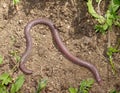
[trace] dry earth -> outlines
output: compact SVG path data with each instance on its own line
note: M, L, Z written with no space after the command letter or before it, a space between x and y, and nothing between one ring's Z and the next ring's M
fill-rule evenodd
M4 57L4 63L0 67L0 73L11 71L16 63L13 56L11 56L10 51L17 51L19 56L21 56L25 50L26 44L24 36L24 28L27 23L32 20L39 18L47 18L53 21L55 25L58 29L63 42L72 54L95 65L99 72L102 78L102 86L99 86L96 81L89 92L91 93L109 93L110 90L115 88L120 91L120 54L118 53L113 56L117 72L116 76L113 75L106 55L106 50L108 42L108 38L107 34L103 35L99 33L95 33L94 26L96 22L88 13L86 4L86 0L21 0L16 10L12 4L12 0L0 0L0 55ZM32 28L31 32L33 39L33 47L32 52L27 62L26 66L35 72L31 75L25 75L26 80L21 90L21 93L35 93L35 92L39 79L46 78L48 79L48 83L46 88L42 93L69 93L68 90L69 87L78 87L82 80L90 78L94 78L93 74L87 69L83 67L74 64L67 60L58 50L53 42L50 30L47 26L42 25L38 25ZM113 31L111 33L111 44L114 45L116 44L116 41L120 35L120 28L113 27ZM15 78L22 73L19 68L13 72L12 76ZM103 2L101 9L104 12L106 9L107 2ZM98 5L94 4L96 8L96 10Z

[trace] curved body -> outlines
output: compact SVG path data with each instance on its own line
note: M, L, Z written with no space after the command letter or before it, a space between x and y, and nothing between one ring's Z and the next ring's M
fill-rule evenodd
M101 78L96 68L91 64L76 57L71 54L64 45L63 42L62 42L57 29L56 29L54 25L50 20L44 19L38 19L34 20L28 23L24 30L24 32L26 40L26 49L21 59L20 65L20 69L26 74L32 74L32 71L26 68L25 65L25 64L27 60L27 58L31 51L32 45L32 39L30 33L30 29L34 26L38 24L43 24L49 26L50 29L54 40L56 41L54 42L58 45L57 46L63 55L69 60L74 63L78 65L83 66L89 69L94 75L98 83L102 82L101 81Z

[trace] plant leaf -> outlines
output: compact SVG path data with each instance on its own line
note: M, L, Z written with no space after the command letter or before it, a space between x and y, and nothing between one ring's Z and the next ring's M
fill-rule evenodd
M38 87L36 93L40 93L42 90L43 89L45 88L47 84L47 80L41 80L43 81L39 81Z
M73 87L69 88L69 92L72 93L77 93L78 91L78 89L76 88L71 88Z
M92 86L94 82L94 80L92 79L86 79L88 80L83 80L80 84L80 93L88 93L89 90Z
M20 62L20 56L18 56L18 51L12 50L14 51L10 51L10 53L14 58L16 62Z
M120 0L113 0L113 3L120 6Z
M24 75L20 75L20 77L19 75L15 82L16 83L12 84L11 91L10 89L11 92L9 93L15 93L19 91L19 90L22 86L25 80L24 77Z
M3 62L3 58L0 54L0 64L4 63Z
M96 32L100 32L104 34L108 28L109 27L108 24L104 23L106 24L100 25L100 24L95 26L95 28Z
M3 73L0 77L1 82L2 80L2 85L7 85L12 82L12 78L10 77L9 73Z
M0 93L8 93L8 92L5 85L0 84Z
M114 52L115 53L120 52L120 50L117 49L113 47L109 47L107 53L108 56L112 56Z
M96 0L96 2L99 2L101 0Z
M92 0L88 0L87 4L88 10L89 13L95 18L96 18L99 23L102 24L105 22L105 18L97 13L94 8L92 4Z
M13 4L15 5L21 0L13 0Z

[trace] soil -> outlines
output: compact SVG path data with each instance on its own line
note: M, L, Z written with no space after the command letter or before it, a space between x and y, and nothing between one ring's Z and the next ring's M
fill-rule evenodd
M0 3L0 55L4 57L4 61L0 68L0 73L11 71L16 64L17 68L12 73L13 78L16 78L18 75L23 74L20 70L14 56L10 55L12 51L17 53L21 57L25 50L26 44L24 36L24 28L29 21L39 18L47 18L51 20L55 25L58 29L62 40L71 53L79 58L89 62L95 66L98 70L102 78L102 84L101 86L96 82L96 80L89 93L109 93L110 90L115 89L120 92L120 53L113 54L113 58L115 65L116 71L117 69L116 75L113 75L111 67L109 63L108 58L106 54L108 43L108 34L95 33L94 26L97 23L95 19L91 17L87 10L86 1L84 0L21 0L19 4L18 4L16 8L12 5L12 0L1 0ZM28 68L34 71L34 73L30 75L25 75L25 82L19 93L35 93L38 83L39 79L47 79L48 81L46 88L41 93L69 93L68 90L69 87L79 87L81 80L85 80L90 78L95 79L92 73L88 69L74 64L66 59L57 48L53 42L52 37L50 30L47 26L41 25L37 25L31 29L31 32L33 40L33 46L32 51L30 55L26 64L27 68ZM117 40L120 35L120 28L114 26L111 33L110 31L110 42L113 47L116 44ZM103 14L106 9L108 3L103 1L101 8ZM94 6L97 11L97 5L95 2Z

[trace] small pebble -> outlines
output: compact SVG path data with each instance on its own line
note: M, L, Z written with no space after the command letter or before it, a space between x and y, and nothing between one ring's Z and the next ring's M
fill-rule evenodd
M69 26L68 24L67 29L70 29L70 25Z
M7 4L5 3L3 3L3 8L6 8L7 6Z
M22 20L20 20L19 19L18 24L20 24L24 21Z
M59 61L60 59L62 61L63 59L63 55L60 55L59 57Z
M43 37L46 37L46 35L43 35Z
M69 43L67 40L66 42L67 46Z
M48 91L52 91L53 89L53 87L48 87Z

